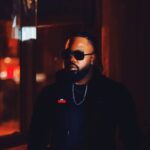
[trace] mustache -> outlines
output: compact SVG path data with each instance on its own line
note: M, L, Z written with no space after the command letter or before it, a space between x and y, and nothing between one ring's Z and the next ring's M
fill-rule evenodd
M79 72L79 68L75 63L71 62L70 63L66 63L65 65L67 68L71 66L72 65L76 67Z

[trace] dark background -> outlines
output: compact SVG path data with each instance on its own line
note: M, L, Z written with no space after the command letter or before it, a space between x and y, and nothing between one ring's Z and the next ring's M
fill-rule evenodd
M99 50L100 57L103 50L102 56L107 56L108 61L107 65L104 63L104 69L108 68L109 72L107 75L113 79L121 82L127 86L131 92L134 98L137 109L137 114L140 125L142 130L143 136L143 150L150 150L150 7L149 9L150 3L148 0L80 0L39 0L38 4L37 25L45 25L56 24L55 28L49 29L50 28L45 29L39 28L38 34L40 35L38 40L40 45L44 43L42 47L38 46L42 49L42 48L46 47L47 51L50 47L52 49L51 54L55 54L56 51L59 51L63 46L65 39L65 35L69 32L74 30L83 29L89 30L97 36L100 42L99 45L100 52ZM3 20L11 19L13 10L12 6L13 2L12 0L1 0L0 9L0 19ZM101 37L102 29L104 29L104 35L106 35L104 41ZM37 56L41 56L40 48L36 50L38 51ZM105 44L107 47L107 55L105 52ZM41 35L43 35L48 38L43 39ZM47 71L50 69L46 67ZM43 32L40 30L45 30ZM62 26L65 24L66 26Z

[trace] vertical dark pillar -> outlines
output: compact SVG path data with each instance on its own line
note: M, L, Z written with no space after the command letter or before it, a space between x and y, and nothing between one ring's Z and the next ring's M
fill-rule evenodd
M32 109L34 100L35 82L35 68L34 59L36 55L36 48L35 50L36 39L31 36L30 37L30 32L32 32L31 26L32 27L36 30L36 6L36 0L31 0L29 1L23 0L21 6L22 4L21 21L21 37L20 42L21 50L20 54L21 58L20 64L21 62L21 108L21 123L22 121L21 125L22 131L26 131L28 128L30 122L30 118L32 113ZM23 28L26 28L27 32L26 34L23 30Z

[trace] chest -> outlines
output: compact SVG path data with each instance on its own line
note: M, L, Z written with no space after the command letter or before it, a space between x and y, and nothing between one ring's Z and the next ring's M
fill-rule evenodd
M99 94L88 94L85 100L81 105L77 106L74 102L71 94L66 96L65 95L61 95L61 97L62 98L58 97L56 103L55 101L55 105L53 113L55 121L55 125L56 124L59 126L68 126L69 123L78 124L75 122L81 122L79 123L85 122L85 124L95 124L101 126L112 125L116 123L116 108L113 98L111 98L107 96L103 96ZM59 102L59 101L61 98L64 102Z

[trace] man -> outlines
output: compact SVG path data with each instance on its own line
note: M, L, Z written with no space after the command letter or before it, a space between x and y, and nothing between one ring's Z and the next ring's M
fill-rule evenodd
M109 79L102 75L100 70L93 65L96 58L96 47L93 38L89 35L85 33L77 33L70 37L66 43L66 47L62 54L64 61L64 69L58 72L56 76L57 80L54 84L44 88L38 99L34 112L30 128L28 146L28 150L44 150L48 148L52 150L116 150L115 144L116 130L119 129L124 144L125 150L139 150L139 131L136 119L133 101L128 91L124 86Z

